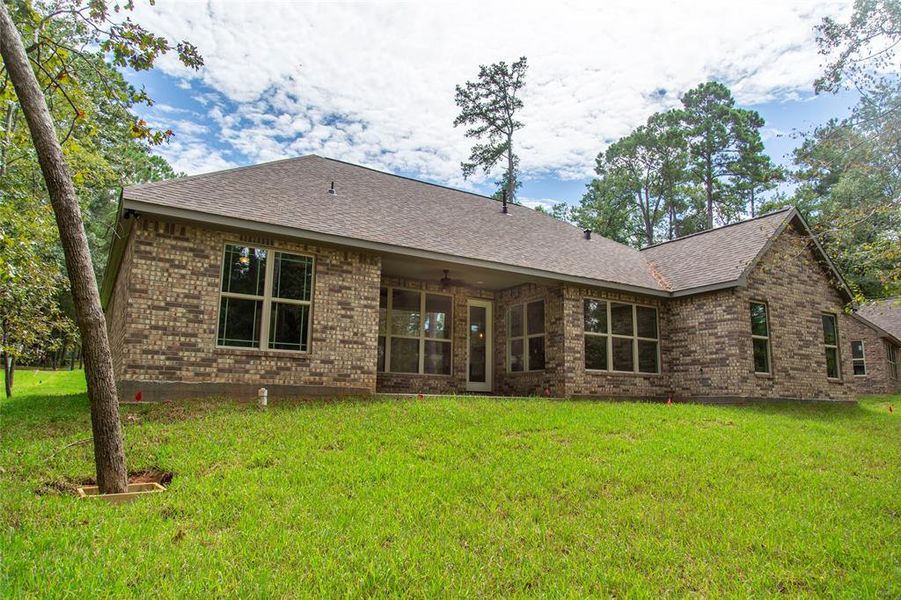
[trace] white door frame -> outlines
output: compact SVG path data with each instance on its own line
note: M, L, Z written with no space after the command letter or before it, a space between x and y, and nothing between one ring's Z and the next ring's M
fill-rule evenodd
M466 351L466 391L492 391L493 385L493 365L494 361L493 332L493 302L489 300L467 299L467 306ZM471 332L470 313L470 306L482 307L486 309L486 382L469 382L470 364L470 336Z

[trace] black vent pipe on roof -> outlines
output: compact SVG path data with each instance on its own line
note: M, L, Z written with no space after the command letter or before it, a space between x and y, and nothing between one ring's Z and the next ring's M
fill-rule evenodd
M329 194L336 195L337 193L335 189L335 182L333 181L332 180L330 188L328 191Z
M507 195L506 189L504 189L502 193L502 213L507 214L508 214Z
M592 231L591 229L585 229L584 231L584 235L586 240L590 240Z

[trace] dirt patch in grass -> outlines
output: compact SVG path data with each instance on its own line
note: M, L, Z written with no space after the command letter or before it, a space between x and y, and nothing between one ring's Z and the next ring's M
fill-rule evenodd
M79 480L64 479L46 482L42 483L35 491L38 496L55 495L77 495L77 491L78 487L89 485L96 485L96 478L87 478ZM174 473L153 467L149 469L134 471L129 474L128 480L129 484L146 483L158 483L166 487L173 479Z

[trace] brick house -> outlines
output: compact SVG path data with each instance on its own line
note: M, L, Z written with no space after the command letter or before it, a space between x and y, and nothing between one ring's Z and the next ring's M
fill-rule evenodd
M889 394L901 392L901 379L899 379L899 361L901 354L901 296L862 305L855 314L848 333L852 352L852 365L854 386L858 394Z
M847 287L796 211L789 209L638 251L521 206L504 206L485 197L316 156L292 159L124 189L116 235L102 289L121 398L128 399L140 390L145 399L220 394L247 398L266 386L272 395L396 393L483 393L577 397L683 398L709 401L764 398L852 400L856 393L850 336L866 323L842 310L851 300Z

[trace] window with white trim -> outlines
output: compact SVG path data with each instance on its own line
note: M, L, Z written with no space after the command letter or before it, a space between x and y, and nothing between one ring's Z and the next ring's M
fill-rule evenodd
M585 364L586 370L628 372L648 374L659 374L659 338L657 309L653 307L587 298L583 301Z
M750 302L750 309L753 364L755 373L762 374L771 374L770 348L770 337L768 325L768 312L766 303L756 302Z
M835 315L830 313L822 313L822 321L827 371L827 378L838 379L841 377L840 368L840 356L838 344L838 337L837 320Z
M545 369L545 307L544 300L538 300L523 304L518 304L509 307L507 313L507 367L509 372L537 371Z
M384 372L418 374L450 375L452 360L452 296L421 291L389 287L380 289L378 355L378 370Z
M863 341L851 341L851 349L853 370L854 376L863 376L867 375L865 357L865 349Z
M310 325L314 267L313 257L262 248L226 244L224 252L217 338L217 345L221 346L308 352L310 343Z
M898 369L897 352L896 346L889 341L885 341L887 359L889 367L889 374L892 380L897 380L899 371Z

